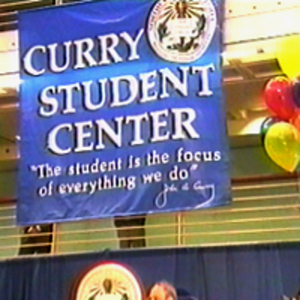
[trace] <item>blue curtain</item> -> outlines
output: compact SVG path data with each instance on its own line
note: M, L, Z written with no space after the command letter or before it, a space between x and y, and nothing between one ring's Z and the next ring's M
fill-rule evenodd
M0 262L0 300L73 300L72 293L75 284L83 273L92 266L100 262L112 261L129 266L139 278L145 288L158 281L166 280L175 286L181 299L216 300L253 300L280 299L283 294L291 297L296 294L300 286L299 280L300 276L300 243L291 244L237 247L203 248L190 248L150 250L106 251L97 253L65 256L15 259Z

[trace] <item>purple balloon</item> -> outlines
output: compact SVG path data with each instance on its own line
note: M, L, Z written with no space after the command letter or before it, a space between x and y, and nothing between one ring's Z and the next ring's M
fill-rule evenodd
M300 77L299 77L294 81L293 82L292 87L292 91L294 102L296 105L296 106L300 108Z

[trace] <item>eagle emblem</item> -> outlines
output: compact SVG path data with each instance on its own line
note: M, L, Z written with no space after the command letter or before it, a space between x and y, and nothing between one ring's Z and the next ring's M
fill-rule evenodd
M155 52L162 58L168 61L188 63L196 60L202 56L211 42L216 26L217 19L214 6L210 0L160 0L153 8L150 15L148 23L148 38L151 45Z

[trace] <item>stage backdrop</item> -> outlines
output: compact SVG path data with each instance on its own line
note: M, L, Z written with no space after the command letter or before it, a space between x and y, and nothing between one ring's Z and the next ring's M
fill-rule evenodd
M178 300L279 300L284 293L290 297L295 295L299 289L300 267L300 244L295 244L285 245L234 247L211 249L178 249L107 252L69 256L20 259L0 262L0 291L1 299L10 300L126 300L141 300L148 293L154 292L151 286L159 282L167 282L177 290Z
M228 204L230 200L230 178L226 137L225 106L221 88L222 14L223 0L162 1L146 0L109 0L64 6L19 13L18 21L20 37L21 87L21 151L18 205L18 223L22 225L36 223L54 222L103 217L197 209Z

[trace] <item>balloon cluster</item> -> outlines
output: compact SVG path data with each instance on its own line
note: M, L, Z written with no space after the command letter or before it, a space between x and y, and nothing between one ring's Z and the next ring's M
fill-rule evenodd
M282 70L288 77L279 76L270 80L265 87L263 95L266 104L268 108L274 115L265 119L261 125L261 135L263 144L268 155L274 162L285 170L291 172L295 172L300 160L300 54L300 36L290 36L283 39L278 50L277 57Z

